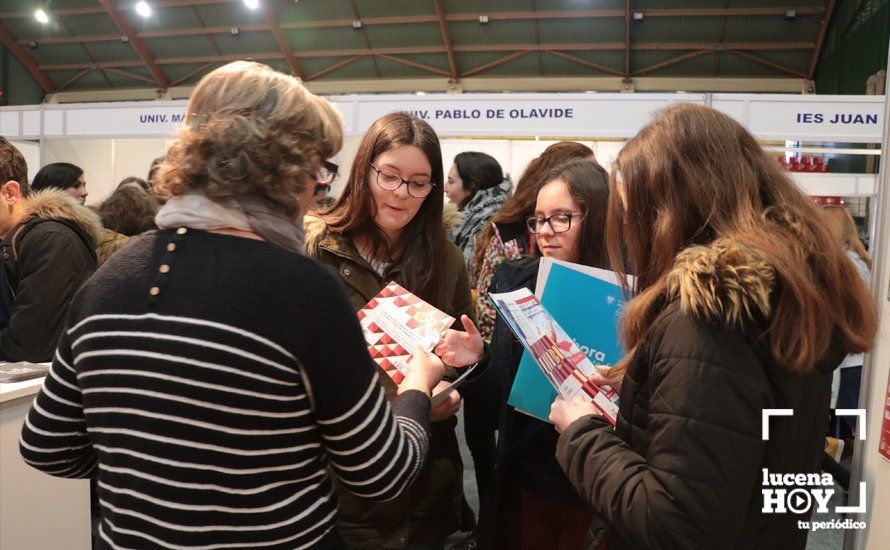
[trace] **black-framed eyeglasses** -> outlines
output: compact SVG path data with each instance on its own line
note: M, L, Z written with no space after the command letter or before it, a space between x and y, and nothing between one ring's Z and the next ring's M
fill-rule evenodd
M582 213L561 213L546 217L531 217L526 220L527 227L530 232L538 235L545 224L549 224L554 233L559 233L568 231L572 225L572 219L576 217L581 217Z
M322 166L315 175L316 182L320 185L330 185L337 176L339 168L338 165L326 160L323 162Z
M376 173L376 182L379 187L388 191L395 191L403 185L407 186L409 195L416 198L423 198L427 197L435 186L434 182L424 181L418 181L406 180L395 174L382 170L371 164L370 166Z

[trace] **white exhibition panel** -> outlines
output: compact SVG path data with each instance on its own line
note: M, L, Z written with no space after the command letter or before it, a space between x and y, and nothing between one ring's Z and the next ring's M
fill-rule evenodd
M41 166L40 159L40 148L39 143L32 141L10 141L22 154L25 160L28 172L28 180L31 181Z
M354 126L347 125L347 131L364 132L377 118L394 111L407 111L428 122L443 136L519 136L631 137L650 121L654 112L675 102L689 102L704 105L707 97L701 94L432 94L421 96L414 95L342 96L331 98L338 104L353 103L356 112Z
M655 111L677 102L688 102L712 106L736 118L761 140L880 143L883 120L882 106L885 96L822 96L767 94L576 94L397 94L333 96L329 98L343 115L347 135L362 135L374 120L389 112L400 110L409 111L428 121L442 137L483 136L527 137L627 138L632 136L650 120ZM186 100L0 107L0 134L13 138L169 137L181 125L187 106Z
M710 106L736 118L761 140L785 140L819 142L831 141L861 143L880 143L883 124L884 96L839 96L764 94L713 94Z

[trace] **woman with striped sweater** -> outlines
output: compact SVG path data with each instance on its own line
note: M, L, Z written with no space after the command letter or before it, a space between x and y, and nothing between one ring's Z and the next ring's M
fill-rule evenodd
M324 100L311 94L293 78L254 63L237 62L209 73L195 89L181 136L167 153L155 190L170 198L158 216L159 230L135 240L103 266L74 299L52 368L22 430L21 453L27 463L51 475L73 478L96 477L102 517L99 537L111 548L342 548L334 529L337 505L331 490L332 477L357 496L385 502L408 488L425 460L429 439L429 394L444 374L441 362L420 353L392 403L384 397L352 307L338 278L303 254L302 213L311 200L321 165L341 147L340 115Z

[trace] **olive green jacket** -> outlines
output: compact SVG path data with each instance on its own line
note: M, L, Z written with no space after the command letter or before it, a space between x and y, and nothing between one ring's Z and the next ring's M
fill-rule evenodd
M335 484L340 509L338 532L350 547L364 549L403 548L410 542L421 542L441 539L466 526L464 521L463 466L455 433L456 418L432 424L432 440L427 463L410 489L392 501L377 503L359 499ZM306 216L306 253L336 271L345 284L347 292L357 311L375 296L391 281L401 282L401 266L397 262L381 277L359 254L351 239L328 231L321 219ZM448 243L447 268L442 275L453 292L444 311L458 319L464 313L472 318L472 302L468 278L462 253L455 245ZM396 386L386 374L380 371L381 382L390 397L396 394Z

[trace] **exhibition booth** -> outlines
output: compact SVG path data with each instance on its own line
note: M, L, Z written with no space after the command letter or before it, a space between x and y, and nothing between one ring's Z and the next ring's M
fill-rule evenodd
M482 151L495 157L515 182L529 161L557 140L574 140L587 144L607 170L625 142L643 127L657 110L679 101L711 106L736 118L781 162L794 167L793 178L811 196L842 197L856 217L876 258L875 292L883 310L884 326L879 345L863 373L861 408L867 408L867 435L855 451L851 503L865 503L861 515L871 526L862 532L847 532L850 548L877 548L876 540L890 540L890 526L880 525L877 518L890 516L890 464L880 455L890 456L890 449L881 445L883 419L890 431L890 395L886 395L890 357L890 280L890 200L887 196L888 174L876 171L884 135L888 135L885 96L833 96L758 94L545 94L506 94L350 95L329 97L343 115L346 135L343 149L334 160L341 168L332 192L335 196L342 186L363 133L379 117L394 110L406 110L431 123L441 138L446 174L455 155L463 151ZM144 101L108 103L52 104L0 108L0 134L14 142L25 155L31 176L47 162L70 162L84 168L89 205L99 204L125 176L146 177L151 161L163 153L186 115L187 101ZM88 481L57 480L26 467L18 457L17 435L39 382L2 385L2 416L2 518L0 548L89 548ZM51 529L46 527L46 518L53 518Z

